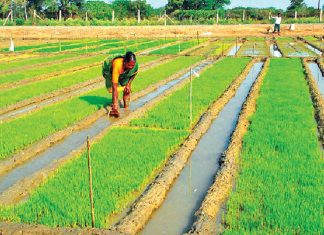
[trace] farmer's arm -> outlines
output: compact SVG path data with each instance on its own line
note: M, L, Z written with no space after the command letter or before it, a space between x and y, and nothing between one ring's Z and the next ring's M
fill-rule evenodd
M122 64L116 63L113 64L112 75L112 105L114 109L117 109L118 105L118 83L120 72L120 71Z
M130 93L131 91L131 84L132 82L135 78L137 74L137 73L138 72L134 73L135 74L131 77L126 85L124 90L126 94Z

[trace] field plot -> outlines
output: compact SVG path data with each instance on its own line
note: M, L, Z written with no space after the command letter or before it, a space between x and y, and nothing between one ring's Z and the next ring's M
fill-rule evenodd
M137 219L131 220L138 231L147 234L143 226L150 223L158 213L152 214L162 203L166 203L178 176L186 170L190 187L187 193L191 199L190 212L180 211L181 219L170 216L186 227L182 234L195 229L194 212L201 206L213 179L221 172L226 160L228 142L237 152L238 173L231 172L231 183L227 191L227 198L233 184L235 186L217 220L206 212L203 216L206 221L212 218L213 225L219 227L224 234L320 234L323 229L323 151L320 141L322 124L318 120L318 113L322 113L322 100L314 101L313 87L308 82L306 74L313 74L319 88L323 88L323 58L307 44L317 48L322 46L322 41L312 36L294 38L288 34L284 37L268 38L261 37L235 38L232 34L215 37L168 37L142 38L133 32L128 38L101 38L70 40L45 40L20 42L16 44L16 52L8 53L6 48L1 48L0 69L0 235L2 231L1 222L17 223L47 226L51 228L91 228L87 155L84 143L88 135L91 142L91 150L96 228L124 232L121 225L134 210L141 209L143 225ZM132 95L129 109L121 108L123 92L118 93L121 117L116 119L109 116L112 95L107 92L102 74L102 64L105 59L124 54L128 51L135 51L140 70L132 84ZM208 166L213 173L202 180L201 184L191 187L192 173L210 170L200 168L189 159L199 147L204 135L211 135L203 150L195 159L206 165L207 158L213 158L214 162ZM236 126L245 126L238 142L229 138ZM245 116L245 120L238 119L240 111L254 114ZM255 109L248 105L251 97L257 104ZM184 205L187 201L179 192L178 197ZM155 194L150 191L151 184L157 187ZM147 194L149 199L142 203L141 198ZM205 234L216 234L209 227ZM218 121L218 127L212 131L214 121ZM23 226L22 232L34 234ZM276 58L276 51L279 56L300 58ZM154 197L159 197L159 206L155 202ZM171 166L177 168L177 172L170 170ZM182 167L175 159L183 162Z
M239 52L238 50L238 55L241 56L269 56L269 49L265 41L265 39L261 38L247 38L247 41L241 46Z
M243 149L240 164L240 171L235 188L226 207L225 222L225 234L240 233L285 233L320 234L323 227L322 220L323 205L322 200L323 190L322 186L324 182L321 173L323 165L323 154L317 138L317 129L313 113L313 108L300 59L272 59L269 71L264 81L260 96L257 102L257 110L251 119L251 124L243 142Z
M324 43L323 39L319 39L315 37L311 36L310 36L303 37L304 40L311 45L319 50L323 52L324 48Z
M98 181L93 182L98 185L94 189L97 196L96 205L102 209L96 211L97 221L97 226L106 227L112 214L118 212L135 196L137 191L142 189L166 160L171 153L182 141L188 134L191 128L188 114L183 119L183 112L188 113L187 98L183 94L188 92L188 84L158 105L142 119L138 119L137 126L116 128L112 129L99 143L94 146L92 151L94 172ZM67 164L57 172L56 176L52 178L43 186L36 191L28 201L15 207L1 210L1 217L16 220L22 220L26 222L46 224L52 226L88 226L91 218L87 215L87 201L83 190L88 187L86 181L87 174L83 174L86 167L85 154L72 162ZM217 98L243 69L250 59L244 58L240 59L224 59L200 75L200 80L194 80L193 86L195 90L201 89L205 92L195 92L194 115L195 122L213 100ZM159 128L150 124L148 128L140 124L144 120L152 120L158 108L163 110L157 119L165 124ZM177 121L172 122L172 116L166 107L176 96L176 107L182 107L173 118ZM122 140L126 140L131 143L130 148L123 148L124 141L117 141L121 143L114 148L104 148L116 138ZM58 198L57 183L59 183L63 193ZM66 215L58 212L65 207L70 213ZM214 78L215 71L222 71ZM231 73L227 74L228 67L232 68ZM66 200L60 200L62 195ZM84 179L81 184L79 179ZM116 159L124 159L116 162Z
M276 41L278 46L280 50L284 56L295 57L316 57L317 55L316 53L307 48L305 44L299 41L296 41L291 38L278 38Z
M222 39L211 42L207 45L197 49L190 53L190 55L200 55L208 57L209 56L214 56L225 55L229 48L233 45L234 45L234 39Z

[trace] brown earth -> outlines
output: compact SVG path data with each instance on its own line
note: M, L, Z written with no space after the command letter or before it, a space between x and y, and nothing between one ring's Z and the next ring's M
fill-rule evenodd
M147 37L151 38L158 37L173 37L177 36L188 37L197 37L197 31L200 36L221 37L234 37L257 36L270 36L273 34L267 34L267 30L271 24L252 24L250 25L211 25L159 26L92 26L88 27L80 26L59 26L55 27L51 26L22 26L16 27L12 26L4 27L0 27L0 38L28 39L69 39L92 38L119 38L131 39L137 37ZM282 25L282 36L324 35L324 24L297 24L295 31L289 31L289 25ZM8 40L5 45L7 46Z

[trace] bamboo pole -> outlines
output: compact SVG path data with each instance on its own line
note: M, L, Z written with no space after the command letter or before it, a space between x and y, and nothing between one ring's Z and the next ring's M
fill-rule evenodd
M92 178L92 172L91 163L90 150L90 146L89 135L87 138L87 155L88 161L89 179L90 200L91 210L92 225L93 229L95 225L94 205L93 195Z
M193 112L192 108L193 110L192 105L192 68L190 68L190 84L189 95L189 99L190 105L189 103L190 115L190 128L192 125L192 110Z

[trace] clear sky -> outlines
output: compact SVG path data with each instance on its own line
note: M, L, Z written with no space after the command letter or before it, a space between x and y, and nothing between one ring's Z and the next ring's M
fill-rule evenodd
M289 6L290 2L289 0L231 0L231 5L228 6L228 8L231 8L239 6L250 7L261 7L259 8L265 7L269 7L273 6L273 7L285 9ZM167 2L167 0L147 0L148 3L155 7L159 7L164 6ZM308 6L312 6L317 8L318 0L305 0L305 2ZM321 3L324 4L324 0L321 0Z

